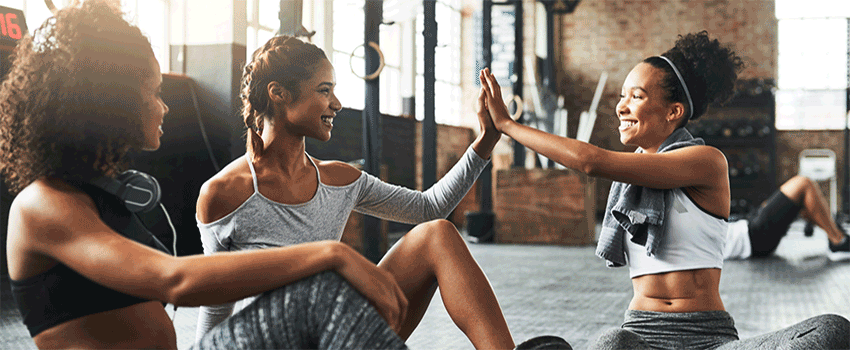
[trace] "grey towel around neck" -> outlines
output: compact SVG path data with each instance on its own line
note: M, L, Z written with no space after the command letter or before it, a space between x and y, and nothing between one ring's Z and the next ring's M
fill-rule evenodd
M614 181L611 187L596 251L596 255L605 260L608 267L620 267L626 265L624 242L624 235L628 233L632 242L646 247L647 256L652 256L656 254L664 234L665 216L668 206L672 199L672 190L666 189L656 189L623 183ZM684 128L677 128L659 147L659 153L685 147L706 144L702 138L695 138ZM638 148L635 153L643 153L644 149Z

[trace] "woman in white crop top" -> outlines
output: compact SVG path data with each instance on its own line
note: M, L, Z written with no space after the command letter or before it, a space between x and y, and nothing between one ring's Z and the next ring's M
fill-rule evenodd
M794 348L814 348L816 344L833 348L848 348L848 321L841 316L831 315L818 316L784 330L748 340L739 340L732 318L725 310L719 291L723 248L730 209L730 187L725 156L718 150L691 136L684 128L688 121L703 116L711 103L722 102L730 97L743 62L732 50L709 38L706 32L679 36L674 47L660 56L648 57L634 67L625 79L615 111L619 122L618 130L622 144L639 147L635 153L608 151L583 142L546 133L515 122L509 117L496 80L488 71L483 74L486 104L497 129L536 152L565 166L588 174L614 180L597 252L611 266L629 265L634 293L621 328L602 333L594 348L638 349L663 348L685 349L737 348L790 346Z
M468 191L485 165L501 134L495 129L480 96L478 117L482 131L462 158L449 173L429 190L420 192L388 184L343 162L315 160L305 152L305 139L330 140L335 115L342 107L335 95L335 79L333 67L320 48L292 37L278 36L270 40L254 53L244 71L242 94L244 120L247 127L247 154L235 160L203 185L197 205L197 217L205 253L286 246L296 250L305 242L321 242L337 246L347 219L352 210L400 222L419 224L392 247L377 266L341 275L375 305L391 302L386 290L401 290L407 307L394 328L402 339L407 339L421 320L438 285L448 313L476 348L498 349L511 348L515 345L492 288L453 224L444 220ZM233 304L201 308L197 332L198 338L234 312ZM296 274L314 275L316 269L287 266ZM386 286L376 284L373 275L379 275Z

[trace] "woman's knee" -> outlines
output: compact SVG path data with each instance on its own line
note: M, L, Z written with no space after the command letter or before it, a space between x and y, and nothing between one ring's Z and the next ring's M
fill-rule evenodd
M412 238L419 240L424 240L431 244L462 241L459 232L453 223L444 219L439 219L423 223L416 226L408 235Z
M426 231L433 232L452 232L457 233L458 231L453 223L445 219L438 219L419 224L416 228L421 228Z
M340 275L336 271L327 270L277 288L266 293L278 300L286 300L298 304L310 304L314 302L316 295L328 295L332 298L341 293L345 293L351 291L356 293L352 286Z
M813 189L815 185L809 178L800 175L796 175L781 185L779 190L794 202L799 204L807 193Z
M327 295L334 299L338 299L343 296L347 298L354 296L362 297L360 293L341 275L335 271L331 270L327 270L310 277L312 280L309 287L315 291L322 291Z
M592 346L591 349L597 350L610 349L649 349L645 342L637 333L621 328L613 328L604 331L600 334L596 341Z
M456 239L460 238L459 232L455 225L451 222L447 220L443 219L439 219L422 224L426 226L426 231L430 232L430 235L438 237L442 239Z
M348 284L346 280L338 273L332 270L325 270L327 271L320 272L308 278L315 280L314 283L333 286L340 287Z
M793 348L817 348L840 349L850 349L850 322L845 317L834 314L824 314L807 319L784 330L790 338L783 337L784 341L792 341L788 344L794 344Z
M840 315L834 314L825 314L810 318L809 320L819 327L823 327L826 331L828 333L843 337L844 341L847 346L850 346L850 320Z

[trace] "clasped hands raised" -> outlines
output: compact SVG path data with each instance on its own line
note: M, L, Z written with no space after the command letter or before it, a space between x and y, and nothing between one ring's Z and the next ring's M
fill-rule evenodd
M482 133L489 133L493 132L504 133L506 127L516 122L511 118L506 105L502 98L501 88L496 80L495 76L490 72L489 68L483 68L479 74L479 79L482 87L479 94L476 110ZM517 108L522 108L522 106L517 106Z

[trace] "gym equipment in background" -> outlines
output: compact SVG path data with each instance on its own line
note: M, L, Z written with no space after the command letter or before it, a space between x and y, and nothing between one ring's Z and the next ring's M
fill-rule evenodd
M736 217L743 217L762 202L777 188L776 168L775 101L773 90L775 83L771 80L752 79L739 81L735 94L725 106L711 106L706 115L689 123L686 127L694 136L703 138L707 144L719 148L726 156L729 163L729 172L731 195L731 216Z

